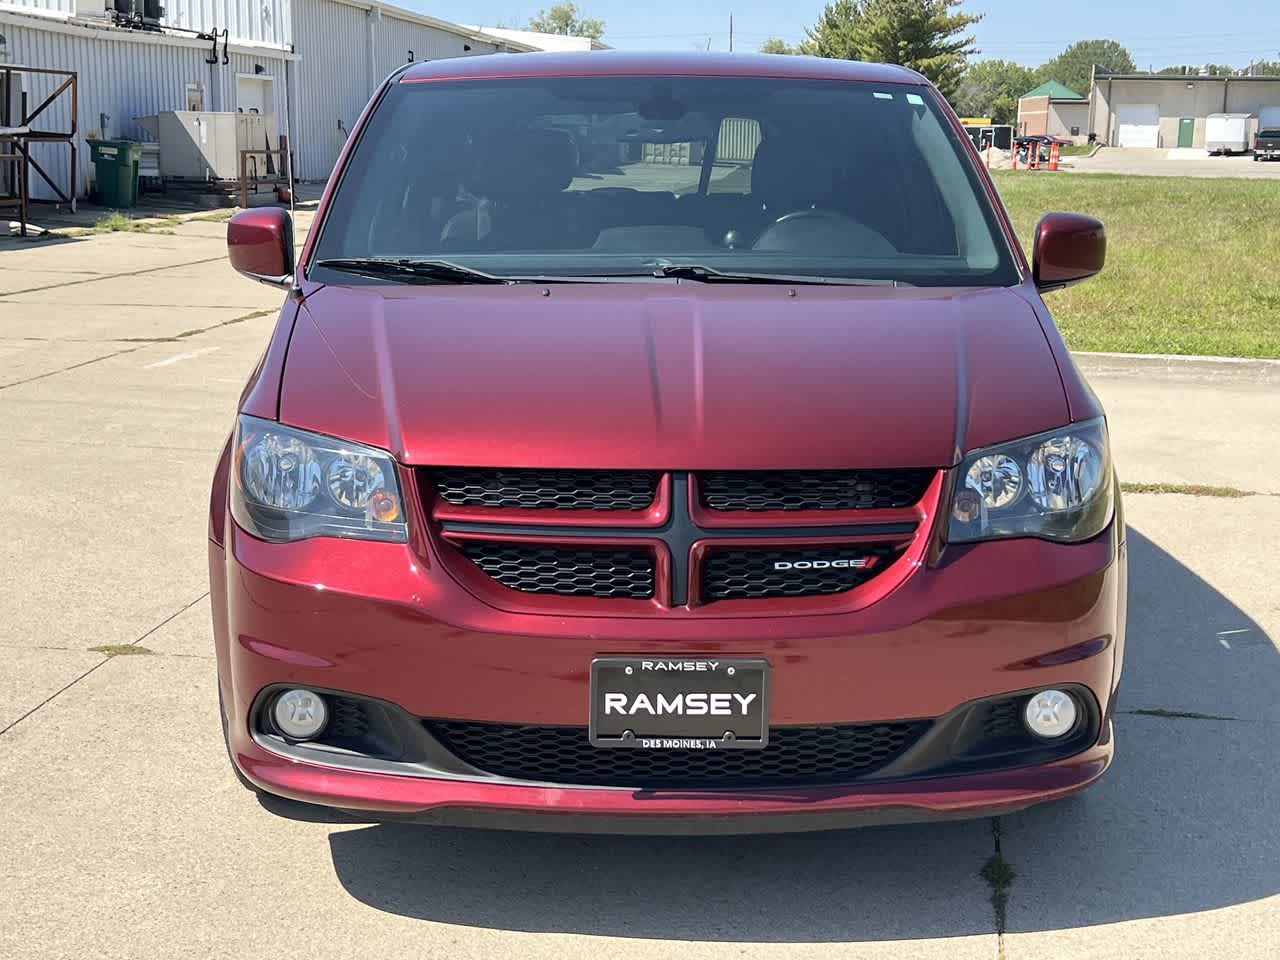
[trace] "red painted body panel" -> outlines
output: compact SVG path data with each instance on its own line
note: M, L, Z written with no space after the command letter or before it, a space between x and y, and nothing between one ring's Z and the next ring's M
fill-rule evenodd
M788 615L785 601L762 601L762 613L750 619L707 616L696 618L615 617L511 612L486 605L406 546L318 540L268 545L232 528L227 574L230 628L224 640L231 648L242 707L268 682L293 681L337 689L356 679L359 692L394 702L419 715L522 723L585 724L587 667L593 655L640 653L655 649L674 652L769 657L778 671L770 703L772 723L804 724L939 715L966 700L1054 681L1086 683L1106 708L1112 656L1026 673L1028 660L1114 633L1117 588L1113 545L1108 534L1087 544L1067 546L1032 540L1000 541L949 551L946 565L921 569L889 596L863 610L807 616ZM252 656L244 644L249 638L304 652L337 665L337 675L318 673ZM997 580L991 569L1009 571ZM1001 678L1016 666L1020 675Z
M805 819L810 830L818 816L838 825L843 814L895 812L904 820L998 815L1076 792L1096 781L1109 766L1114 751L1110 742L1058 763L978 775L850 787L806 788L780 791L707 792L599 789L568 789L403 777L371 773L353 773L275 757L252 744L235 758L250 780L277 794L312 803L318 798L345 809L373 814L478 813L555 813L573 816L572 825L582 830L586 818L720 818L740 821L731 829L751 832L750 820L768 818L767 832L789 829L786 818Z
M827 724L939 716L966 702L1012 691L1072 683L1087 687L1109 719L1123 654L1125 575L1122 515L1096 540L1072 546L1024 538L942 548L949 471L942 469L920 504L904 510L831 512L820 524L913 521L905 553L878 577L841 597L736 601L673 608L651 601L600 601L518 594L464 573L440 521L507 521L508 512L431 504L418 488L415 465L635 468L648 470L951 467L965 451L1101 415L1039 296L990 178L979 169L1026 279L1013 289L916 289L744 286L685 283L585 284L447 287L323 286L302 278L241 401L242 412L388 449L396 456L409 526L408 545L320 538L285 544L264 543L238 529L225 508L230 451L224 448L211 499L209 558L215 647L232 757L248 778L271 793L388 815L477 810L668 818L909 810L925 815L974 815L1009 810L1081 789L1101 776L1113 754L1109 720L1092 748L1053 764L927 780L766 791L636 791L438 779L339 769L278 755L252 739L249 708L264 686L285 683L341 690L393 702L413 715L522 724L587 724L588 663L599 655L664 653L762 657L771 663L770 723ZM387 82L548 75L742 75L925 84L904 68L802 58L599 54L469 58L412 65ZM666 480L650 510L588 517L609 544L610 526L659 527L672 504ZM788 526L793 516L713 514L691 493L691 512L702 529ZM350 149L382 93L377 92L355 128L329 182L301 262L306 262ZM564 517L552 510L522 515L526 538Z
M577 284L557 286L547 298L531 285L430 288L393 286L326 287L307 298L294 331L282 389L280 419L288 424L384 447L409 464L682 469L946 466L963 451L1063 425L1069 415L1057 368L1028 301L1009 290L801 287L789 298L784 287L683 284Z
M593 656L647 652L764 657L772 664L770 723L811 724L939 715L970 699L1043 685L1078 683L1089 687L1108 716L1115 683L1113 638L1123 594L1123 573L1113 529L1087 544L1068 546L1032 540L996 541L948 551L941 566L921 568L890 595L861 611L825 616L789 616L770 601L774 616L672 620L518 614L484 605L438 569L438 559L404 545L315 540L289 544L263 544L231 526L228 552L210 543L215 608L226 583L225 620L216 639L231 722L231 745L246 772L265 786L301 798L388 812L462 802L591 808L622 813L627 792L574 789L546 792L372 775L346 774L270 755L250 739L246 717L256 691L273 682L352 690L396 703L417 715L534 724L586 724L588 666ZM1080 788L1102 773L1112 748L1108 744L1060 766L907 786L801 790L805 802L850 810L902 794L923 807L984 809L1052 796L1052 789ZM747 813L774 810L772 797L713 798L684 795L683 803L638 806L653 813L721 809Z
M239 405L240 412L267 419L278 418L280 391L289 344L298 314L299 300L291 296L283 304L270 340L242 392Z
M1069 408L1071 422L1077 422L1103 416L1104 410L1096 395L1076 366L1073 358L1044 301L1032 284L1024 284L1019 291L1034 311L1046 341L1060 373Z

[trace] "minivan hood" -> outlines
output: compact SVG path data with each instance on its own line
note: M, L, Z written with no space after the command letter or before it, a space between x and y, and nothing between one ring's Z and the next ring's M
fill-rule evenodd
M280 397L281 421L387 449L407 464L683 469L951 466L963 451L1062 425L1070 419L1061 377L1031 304L1018 289L797 286L642 283L422 287L377 284L322 287L306 297L290 341Z

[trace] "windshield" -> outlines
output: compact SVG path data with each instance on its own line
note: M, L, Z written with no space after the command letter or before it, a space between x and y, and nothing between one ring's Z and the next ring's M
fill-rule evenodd
M395 273L342 271L317 261L385 258L441 261L502 277L649 277L669 265L696 265L729 274L771 274L800 279L894 281L923 285L1008 285L1020 280L1007 244L965 149L926 86L763 78L593 77L395 83L374 112L341 176L312 259L312 278L335 283L398 282ZM451 282L467 282L457 270Z

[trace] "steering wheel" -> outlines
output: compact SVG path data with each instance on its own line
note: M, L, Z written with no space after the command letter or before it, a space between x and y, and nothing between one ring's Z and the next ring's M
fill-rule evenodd
M780 217L762 231L753 245L752 250L771 252L870 257L894 256L897 252L893 245L883 235L851 216L835 211L819 208L809 208L792 212Z
M835 219L849 221L853 219L839 212L815 207L796 210L777 218L772 224L777 224L807 219Z

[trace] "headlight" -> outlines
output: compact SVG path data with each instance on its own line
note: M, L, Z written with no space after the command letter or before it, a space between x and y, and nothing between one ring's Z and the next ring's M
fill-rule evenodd
M316 536L332 536L398 542L407 541L407 529L393 459L383 451L242 415L238 420L230 499L232 514L242 528L260 538L273 541L290 541Z
M1111 519L1113 503L1111 467L1105 422L1102 418L1071 425L1031 437L971 452L960 465L947 538L952 543L999 538L1030 536L1069 542L1086 540L1100 533Z

